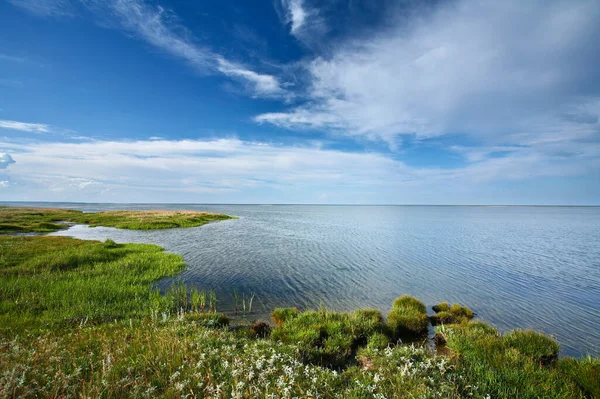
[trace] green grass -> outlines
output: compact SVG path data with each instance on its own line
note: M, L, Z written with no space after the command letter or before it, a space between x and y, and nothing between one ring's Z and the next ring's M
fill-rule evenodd
M515 348L523 355L528 357L533 361L542 364L547 364L557 359L559 351L559 346L552 338L537 332L530 330L514 330L504 336L504 341L508 347Z
M85 241L64 237L19 237L0 237L0 398L72 397L255 398L457 398L599 398L600 360L590 357L582 359L555 359L559 348L551 338L534 332L518 330L502 335L484 322L467 320L436 328L446 341L451 354L438 356L426 346L397 344L399 330L415 334L427 329L425 306L418 299L404 296L395 300L387 322L376 309L360 309L350 314L323 310L301 312L294 308L279 308L272 313L277 326L272 329L264 323L229 328L229 318L216 312L215 293L191 289L177 282L163 296L152 287L155 281L182 271L184 264L182 258L153 245ZM448 306L446 312L467 318L469 314L464 307Z
M281 320L280 315L287 315L271 333L271 339L290 344L299 344L301 357L304 361L335 368L343 367L352 361L356 350L361 346L365 346L372 335L383 332L385 327L381 314L375 310L358 310L352 314L333 312L327 310L309 311L298 313L294 310L288 311L277 309L273 315L276 320Z
M395 339L400 339L404 341L411 341L422 338L427 332L429 321L426 312L426 308L424 304L416 298L404 295L395 300L387 318L387 324L392 334Z
M0 207L0 234L29 233L45 233L67 228L66 224L56 222L65 222L98 226L114 227L123 229L146 230L200 226L213 221L231 219L231 216L203 212L189 211L146 210L142 211L113 211L86 213L80 211L64 209L42 208Z
M173 275L183 270L185 265L181 256L165 253L159 246L143 244L117 244L110 242L84 241L66 237L0 237L0 330L10 330L21 331L61 325L76 325L80 323L94 323L149 315L153 312L163 312L174 305L152 288L153 283L164 277Z
M451 307L446 301L441 303L432 307L432 308L436 313L436 315L430 317L431 325L450 324L455 324L465 322L474 318L474 314L468 307L462 306L459 304L453 304Z
M463 376L459 383L460 392L472 391L474 386L481 395L485 393L494 398L574 398L594 397L593 367L576 366L581 362L573 359L574 365L565 363L562 369L555 361L550 363L541 361L550 353L555 354L558 348L551 339L540 334L530 332L514 331L503 336L491 327L480 321L447 326L441 329L448 346L457 356L456 360L457 372Z

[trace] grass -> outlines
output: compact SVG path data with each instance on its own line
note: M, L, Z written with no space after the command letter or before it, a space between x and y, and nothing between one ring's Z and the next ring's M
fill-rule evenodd
M432 307L432 308L436 313L436 315L430 317L431 325L450 324L456 324L465 322L474 318L474 314L468 307L462 306L459 304L453 304L451 307L446 301L441 303Z
M143 244L117 244L111 242L84 241L66 237L0 237L0 330L12 330L19 331L44 328L60 325L76 325L80 323L95 323L112 320L148 316L153 312L163 312L172 308L173 304L168 297L162 296L151 286L159 279L181 272L185 265L181 256L165 253L159 246Z
M557 362L556 357L558 346L551 338L531 331L514 331L501 336L493 327L481 322L469 322L441 328L448 347L456 356L456 371L464 377L459 381L459 391L467 391L477 387L477 392L489 394L492 398L597 398L598 389L596 384L600 370L599 361L581 361L573 359Z
M42 208L0 207L0 234L29 233L45 233L59 230L69 227L64 222L99 226L114 227L123 229L144 230L162 229L200 226L213 221L231 219L231 216L203 212L189 211L146 210L134 211L110 211L90 213L85 213L80 211L64 209Z
M501 335L492 327L480 321L461 320L460 324L445 324L436 328L447 344L451 354L438 356L426 346L405 345L395 340L400 333L420 334L428 328L425 307L417 298L403 296L395 300L387 320L376 309L359 309L352 313L341 313L322 309L301 312L294 308L280 308L273 311L274 329L264 323L229 328L229 318L217 312L215 293L191 289L177 282L163 296L152 287L158 279L177 273L185 267L182 258L153 245L85 241L64 237L19 237L0 237L0 398L42 397L283 398L482 398L599 398L600 359L590 357L581 359L557 358L558 346L551 338L535 332L518 330ZM452 305L439 310L467 318L466 308Z
M338 368L346 366L353 358L356 350L361 346L365 346L372 335L383 332L385 326L381 314L375 310L358 310L352 314L333 312L327 310L309 311L298 313L294 310L278 309L273 314L274 319L278 321L278 326L271 332L271 339L285 343L299 345L301 357L304 361L324 366ZM285 315L282 322L281 315Z
M423 337L427 332L429 321L427 317L425 305L416 298L405 295L396 299L393 304L392 308L387 317L387 324L394 338L406 341L412 341Z

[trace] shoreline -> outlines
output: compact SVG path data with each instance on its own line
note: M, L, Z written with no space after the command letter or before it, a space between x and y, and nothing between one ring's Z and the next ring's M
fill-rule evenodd
M286 395L285 387L305 397L316 389L330 394L326 397L372 397L362 387L371 385L384 396L425 395L491 397L593 397L596 393L600 358L558 358L559 348L552 338L531 330L515 330L500 335L494 327L474 319L474 313L462 305L441 303L434 306L435 316L429 316L426 306L416 298L405 296L397 298L386 317L376 309L357 309L352 312L337 312L324 309L299 311L294 308L273 308L271 325L264 323L230 325L229 317L217 312L217 299L214 293L190 289L182 284L173 286L162 295L151 287L160 279L180 273L186 266L181 255L167 253L160 247L150 244L118 244L111 240L102 242L55 236L0 236L1 257L0 304L0 347L11 350L0 350L0 369L6 376L28 363L27 385L19 387L13 379L0 379L0 393L17 392L21 395L42 395L49 383L41 372L47 369L60 370L61 375L71 375L70 366L53 361L61 353L82 365L84 372L62 387L63 394L81 394L83 389L101 389L103 380L111 381L109 391L116 397L127 386L152 387L163 396L173 396L184 381L194 395L211 396L220 383L231 394L241 390L239 379L223 369L222 358L249 364L267 356L285 357L289 362L274 368L271 383L278 398ZM157 378L140 377L124 381L123 373L106 371L107 363L118 365L119 370L152 369ZM285 384L277 388L277 379L289 374L289 368L309 369L316 376L306 380L295 374L296 385ZM265 383L257 377L246 381L242 397L256 397L253 390ZM200 356L217 356L197 375L192 366L202 363ZM166 371L150 362L149 354L165 358ZM430 324L434 324L435 352L428 349ZM78 352L76 339L83 339L92 352ZM179 346L187 358L181 358L164 348ZM172 378L177 367L181 367L182 380ZM252 302L242 304L252 315ZM197 339L214 342L205 347ZM28 350L40 354L30 359ZM253 348L256 357L242 348ZM333 384L335 391L326 391Z

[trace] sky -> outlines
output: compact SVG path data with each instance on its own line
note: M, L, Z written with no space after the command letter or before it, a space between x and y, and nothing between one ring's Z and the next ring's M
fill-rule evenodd
M252 0L0 0L0 201L235 203L600 205L600 2L596 0L508 0L504 1L454 0Z

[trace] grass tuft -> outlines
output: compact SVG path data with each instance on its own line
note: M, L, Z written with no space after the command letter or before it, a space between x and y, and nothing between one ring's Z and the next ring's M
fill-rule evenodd
M387 323L392 335L395 339L399 339L407 341L412 341L423 337L427 332L429 321L426 312L426 308L424 304L416 298L404 295L395 300L387 318Z
M530 330L514 330L504 336L504 341L508 347L515 348L522 354L541 364L549 364L558 358L559 346L552 338L540 333Z

